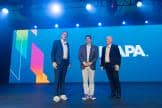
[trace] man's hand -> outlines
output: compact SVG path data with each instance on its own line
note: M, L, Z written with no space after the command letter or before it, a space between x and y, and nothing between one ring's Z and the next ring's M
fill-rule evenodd
M71 64L70 65L69 63L68 68L71 68Z
M58 66L56 62L53 62L52 65L54 69L57 69L57 65Z
M87 65L90 66L92 65L92 62L87 62Z
M87 62L83 62L83 64L86 68L88 65L88 63Z
M114 65L114 67L115 71L119 71L119 65L115 64L117 65Z
M102 72L104 69L102 65L101 68Z
M92 62L83 62L83 65L86 67L88 67L92 65Z

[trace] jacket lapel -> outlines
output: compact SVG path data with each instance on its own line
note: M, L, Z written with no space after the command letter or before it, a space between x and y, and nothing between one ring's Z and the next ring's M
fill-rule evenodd
M110 53L109 55L110 57L112 50L113 52L114 45L112 44L110 49Z
M59 46L61 47L62 55L63 53L63 47L60 39L59 41Z
M87 50L86 45L84 45L84 49L85 55L85 61L87 61Z
M93 57L92 56L93 45L91 45L89 58Z

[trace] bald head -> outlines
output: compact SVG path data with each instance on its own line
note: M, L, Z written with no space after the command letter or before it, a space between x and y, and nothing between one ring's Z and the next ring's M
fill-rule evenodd
M106 44L108 45L112 44L112 36L107 36L106 39Z

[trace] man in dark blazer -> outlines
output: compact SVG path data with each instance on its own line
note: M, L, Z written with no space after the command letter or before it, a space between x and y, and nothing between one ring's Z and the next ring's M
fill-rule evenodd
M94 95L94 79L96 67L96 63L98 56L98 47L92 44L91 41L91 37L92 39L91 35L87 35L85 36L86 44L80 46L79 53L79 59L81 64L82 74L83 81L84 97L81 99L83 100L92 99L90 100L94 100L97 98ZM89 80L89 85L88 83Z
M119 80L119 69L121 62L121 57L118 46L113 44L112 43L112 38L111 36L107 36L106 39L106 43L107 45L102 48L101 64L101 68L106 70L106 73L108 78L110 82L111 93L111 97L121 98L121 88Z
M66 32L62 32L61 35L61 39L59 40L55 40L53 44L52 52L51 53L52 65L54 69L55 75L55 96L53 97L53 101L58 102L61 100L65 100L64 101L68 99L64 92L65 76L66 78L67 69L69 65L70 59L69 60L70 56L69 44L67 42L67 37L68 33Z

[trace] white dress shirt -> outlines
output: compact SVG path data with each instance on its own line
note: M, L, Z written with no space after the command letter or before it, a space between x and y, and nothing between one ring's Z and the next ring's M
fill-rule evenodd
M68 59L68 51L67 42L61 39L61 41L63 49L63 59Z
M111 44L109 45L107 45L105 55L105 63L110 63L110 52Z
M87 63L89 60L90 53L91 51L90 52L91 48L91 44L87 44L86 46L87 52Z

